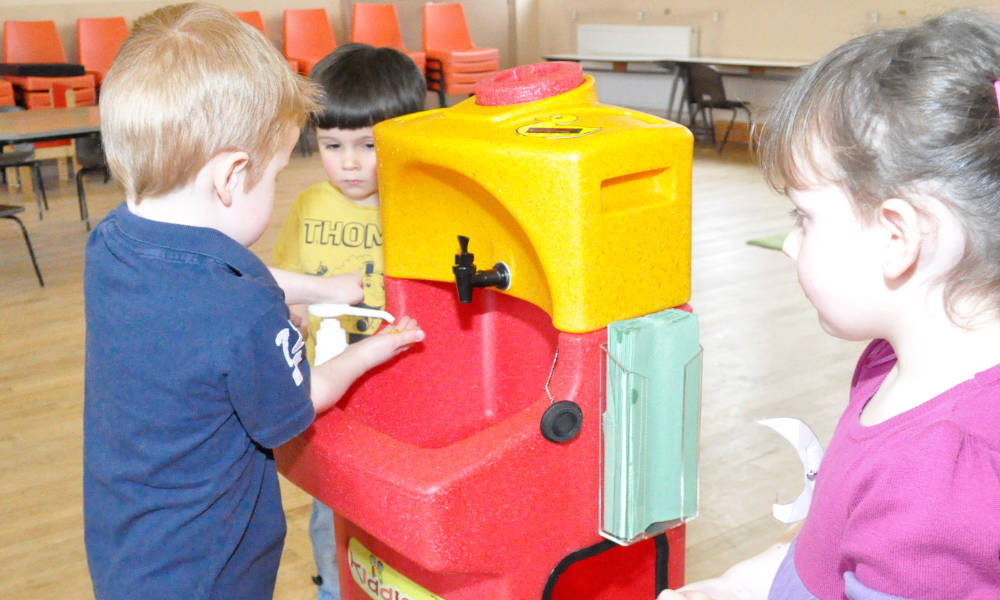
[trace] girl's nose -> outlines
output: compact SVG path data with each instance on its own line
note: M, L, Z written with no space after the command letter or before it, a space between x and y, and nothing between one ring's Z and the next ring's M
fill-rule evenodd
M782 245L782 252L791 259L796 260L800 250L802 233L800 229L796 228L791 231L785 238Z

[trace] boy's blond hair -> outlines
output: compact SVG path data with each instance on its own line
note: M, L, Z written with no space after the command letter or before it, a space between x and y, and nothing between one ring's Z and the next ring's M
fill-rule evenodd
M318 108L316 87L292 71L273 45L259 32L224 9L207 4L191 3L163 7L136 20L131 36L122 45L101 88L100 106L104 147L111 170L124 187L127 197L136 201L168 193L189 183L212 157L223 151L243 151L248 153L246 189L253 187L286 138L287 127L301 127L307 116Z

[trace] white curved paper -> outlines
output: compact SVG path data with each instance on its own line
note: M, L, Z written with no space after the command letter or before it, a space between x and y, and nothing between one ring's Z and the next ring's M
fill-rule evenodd
M775 503L772 508L772 514L778 520L785 523L793 523L804 519L808 512L814 490L816 473L818 472L824 451L814 432L803 421L793 418L783 417L758 420L758 423L772 429L791 443L795 448L804 468L804 486L802 491L793 502L786 504Z

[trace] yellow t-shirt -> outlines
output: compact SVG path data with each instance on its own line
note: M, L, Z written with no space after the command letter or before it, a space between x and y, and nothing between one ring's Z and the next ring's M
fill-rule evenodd
M365 294L362 306L377 309L385 309L385 296L383 280L384 268L380 214L377 207L360 206L349 200L331 182L325 181L308 188L300 194L291 207L273 250L273 256L277 267L291 271L322 276L358 271L362 274ZM381 319L346 316L340 319L349 341L354 342L374 332L381 323ZM315 338L320 319L310 316L306 355L313 364Z

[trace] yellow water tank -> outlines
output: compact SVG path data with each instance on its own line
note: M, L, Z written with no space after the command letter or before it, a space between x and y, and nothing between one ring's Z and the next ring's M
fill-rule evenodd
M692 135L685 127L647 114L598 103L593 78L583 75L576 64L543 63L501 72L479 86L476 95L450 108L421 112L381 122L375 128L383 225L386 276L450 282L459 235L467 236L479 270L503 261L512 272L508 293L546 309L558 330L577 333L597 330L611 323L686 303L690 296ZM530 92L532 82L569 71L579 72L579 86L550 96L504 105L503 98L524 96L486 93L522 80ZM476 98L487 97L496 105L486 106Z

